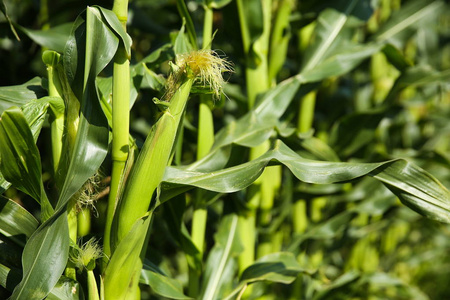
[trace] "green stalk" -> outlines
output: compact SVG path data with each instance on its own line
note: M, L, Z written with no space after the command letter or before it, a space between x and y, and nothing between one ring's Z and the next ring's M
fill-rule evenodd
M247 58L246 76L246 80L248 104L250 110L254 105L257 95L267 90L270 85L268 73L268 59L270 31L271 17L271 10L272 0L261 0L262 2L264 18L264 30L260 37L252 44L245 11L243 0L237 0L237 3L244 51ZM254 58L250 57L250 50L254 51L259 57L260 61L257 63L253 61Z
M298 120L297 128L300 133L305 133L312 129L312 127L314 116L316 97L317 92L316 91L312 91L303 97L300 101L299 117Z
M246 79L248 106L250 110L254 105L257 95L262 93L269 89L270 85L268 66L269 43L271 23L271 18L272 0L261 0L263 15L263 33L252 43L252 39L245 8L245 2L241 0L237 0L237 4L241 29L242 39L244 51L247 58ZM248 189L247 202L247 211L239 217L239 233L243 246L243 250L239 256L239 272L241 273L250 265L254 262L255 256L256 226L256 219L257 209L260 205L262 197L262 187L272 180L273 172L278 171L267 168L260 178ZM250 160L253 160L265 152L269 147L269 141L251 149L250 154ZM252 50L258 56L260 61L255 62L253 57L249 54ZM246 295L251 294L251 289L247 289Z
M129 148L129 118L130 96L130 78L129 59L124 46L121 42L114 59L113 74L112 101L112 163L113 161L112 169L111 182L104 236L104 247L105 257L111 256L111 228L117 203L117 196L119 185L128 156ZM113 11L117 16L123 27L126 31L126 26L128 10L128 0L114 0Z
M52 150L53 166L55 174L58 168L60 159L61 157L63 141L64 124L65 120L64 114L51 107L50 114L50 119L49 119L51 131ZM62 99L63 90L62 87L58 72L56 69L60 63L61 56L57 52L51 51L44 51L42 58L44 62L47 66L48 80L49 96L54 97L58 97Z
M197 152L197 160L203 158L210 150L214 142L214 125L212 112L208 104L211 100L211 95L200 95L200 96L198 131ZM203 257L206 224L207 220L207 211L204 205L202 190L197 190L195 196L193 217L192 218L192 229L191 234L193 243L200 252L200 257ZM211 7L204 5L205 14L204 15L203 38L202 45L203 49L210 49L212 40L213 15L213 11ZM192 297L197 297L199 290L199 282L201 274L201 270L189 270L189 285L188 294Z
M111 241L115 247L122 240L131 229L134 223L140 218L149 210L152 197L156 189L161 182L167 165L171 156L171 151L175 141L178 127L180 123L191 88L194 79L188 79L183 82L170 101L170 105L157 122L152 128L147 138L127 181L127 184L116 211L112 229L113 231L111 237L116 239Z
M296 0L279 0L274 24L273 29L270 40L269 73L269 82L275 82L276 76L282 67L285 61L287 53L290 37L291 36L289 28L289 18Z
M293 209L293 230L295 234L300 234L304 232L305 231L308 224L307 213L306 201L304 199L300 199L296 201L295 201Z
M306 95L300 100L298 118L297 127L298 133L306 133L312 129L317 91L312 91ZM294 233L299 234L303 233L308 225L306 199L297 199L294 204L293 209L293 229ZM299 48L302 52L307 48L311 36L315 27L314 23L302 28L299 33ZM300 295L296 293L293 294L299 297Z

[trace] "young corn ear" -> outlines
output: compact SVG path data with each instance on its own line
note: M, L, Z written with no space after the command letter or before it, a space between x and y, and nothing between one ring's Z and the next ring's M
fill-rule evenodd
M169 163L176 136L193 83L197 80L211 84L211 88L221 94L224 81L218 71L222 72L223 68L226 64L211 51L201 51L183 55L178 57L175 72L171 77L166 95L167 107L161 117L153 126L131 171L124 189L119 201L112 226L111 242L112 256L106 271L109 275L104 281L106 297L113 296L117 299L122 299L133 293L133 289L137 288L138 281L132 280L139 265L133 264L125 265L117 262L122 258L114 256L114 252L120 244L121 255L128 251L128 261L136 258L131 255L139 255L131 244L125 252L127 246L119 243L130 236L133 225L142 219L151 208L151 201L156 189L162 181L165 169ZM140 239L144 240L147 234L147 230L139 231Z

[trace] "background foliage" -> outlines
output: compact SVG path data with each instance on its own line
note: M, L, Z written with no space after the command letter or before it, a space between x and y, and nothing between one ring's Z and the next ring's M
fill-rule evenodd
M234 74L228 75L224 98L207 102L214 116L215 144L204 158L197 157L200 96L191 96L184 118L183 132L171 167L167 168L153 218L148 251L140 279L142 299L188 299L187 295L197 298L218 299L241 297L264 299L443 299L449 294L450 262L449 192L450 180L450 13L448 4L440 1L409 0L347 1L212 1L214 37L211 47L233 64ZM3 70L0 74L0 112L14 105L22 108L9 110L2 116L3 131L12 141L1 140L3 149L17 149L8 156L2 151L3 176L25 178L28 182L1 182L0 239L0 297L9 297L32 261L20 255L35 246L26 242L33 233L53 236L44 229L36 230L41 222L55 222L64 227L67 213L61 209L97 168L106 176L111 173L111 158L107 151L107 113L105 118L98 103L81 107L85 132L99 131L92 140L89 132L73 149L78 156L66 166L74 177L58 182L54 175L51 151L51 112L58 111L59 100L49 96L46 65L42 61L43 50L48 49L62 53L77 16L90 4L111 9L111 1L2 1L21 41L16 39L7 19L2 16L0 27L0 60ZM151 99L165 95L164 85L170 69L169 63L180 50L175 41L183 22L176 1L153 1L137 0L130 2L127 32L132 39L131 51L132 101L130 133L139 149L160 115L160 110ZM111 89L112 61L119 43L126 43L127 37L102 26L108 41L105 52L95 53L88 68L97 78L97 89L92 82L87 96L80 91L73 91L78 99L103 98L103 112ZM280 176L279 184L264 191L264 196L273 193L273 205L255 205L250 199L264 167L281 164L285 166L272 176ZM253 210L255 214L254 248L257 261L244 270L239 266L246 236L239 235L238 217L248 217ZM204 249L197 249L190 237L198 192L208 215ZM193 28L198 39L198 46L202 43L204 11L202 1L185 1L191 20L186 23L187 39L194 40ZM48 285L58 283L49 296L58 299L83 299L83 292L68 296L67 291L75 286L87 293L85 278L75 282L56 274ZM107 196L96 201L91 227L84 239L103 236ZM257 77L258 88L253 92L248 69L258 69L265 61L268 66L263 77ZM265 32L262 3L270 3L268 50L262 46ZM238 2L244 3L244 18L248 23L248 40L243 42ZM70 246L67 238L42 243L50 253L57 245L63 251ZM189 280L198 272L199 288L194 297ZM252 154L266 139L272 142L258 155ZM86 145L98 145L95 156L85 154ZM10 134L8 122L20 129ZM27 159L16 164L17 152ZM83 82L83 78L68 78L69 82ZM79 61L72 61L73 71L80 65ZM249 282L253 287L240 294ZM23 145L14 144L14 140L23 140Z

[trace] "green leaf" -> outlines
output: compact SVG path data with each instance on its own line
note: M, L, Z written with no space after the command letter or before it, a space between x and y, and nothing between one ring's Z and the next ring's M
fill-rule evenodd
M77 18L70 38L66 45L64 57L64 65L75 94L81 101L81 112L74 146L65 178L58 201L56 213L33 234L26 246L23 254L24 268L24 278L14 291L13 300L36 290L36 294L25 299L43 298L50 292L65 268L68 256L69 239L66 208L66 203L75 192L79 190L89 177L96 172L106 156L109 132L106 119L101 109L95 84L95 78L113 58L118 45L118 39L104 22L98 9L89 7L86 12L86 23L83 22L83 15ZM52 242L54 247L59 249L52 249Z
M22 257L23 277L21 282L14 289L11 299L42 299L47 296L58 281L65 267L68 258L69 242L67 215L66 210L63 213L55 215L44 223L33 235L27 243Z
M109 25L110 29L114 31L120 38L125 47L128 56L130 57L131 55L131 48L132 40L131 38L126 32L122 25L118 19L116 14L112 11L107 9L105 9L99 6L94 6L94 7L99 9L105 19L106 23Z
M197 40L195 28L193 22L186 5L184 0L178 0L176 1L178 10L180 15L183 19L183 28L185 23L187 28L187 33L189 41L189 42L194 49L198 48L197 44Z
M21 85L10 86L6 86L0 87L0 113L12 106L22 106L32 100L40 98L48 94L42 87L41 84L41 78L36 77Z
M191 236L186 228L186 226L182 220L186 209L186 202L184 197L181 196L176 198L165 204L164 214L167 221L167 226L171 234L183 251L187 258L187 262L192 269L197 270L201 273L202 265L202 258L198 249L192 240Z
M325 9L320 15L318 19L318 23L315 30L315 35L314 42L306 49L302 71L303 72L309 71L313 69L326 58L328 53L332 53L333 48L331 47L338 38L339 34L343 29L345 24L357 6L358 0L345 1L345 6L339 11L332 9Z
M47 110L49 106L63 106L62 99L54 97L42 97L44 98L30 100L24 104L22 108L24 116L28 123L33 136L35 143L39 136L40 132L45 120ZM10 186L10 183L6 181L2 173L0 171L0 195Z
M330 297L330 293L332 293L337 289L342 287L353 283L360 278L361 275L358 272L352 271L345 273L332 282L328 285L323 288L320 292L315 295L313 299L315 300L322 299L327 299L327 297Z
M58 97L51 97L47 96L39 99L35 99L30 101L22 106L23 113L29 125L35 141L36 142L38 138L46 117L48 108L51 107L53 111L58 112L61 114L64 113L64 103L62 99Z
M67 76L73 80L72 85L77 99L81 99L81 113L75 143L65 181L56 207L59 209L65 205L69 199L98 169L106 156L108 144L109 133L107 120L101 108L97 93L95 78L113 58L118 45L118 40L116 36L102 20L100 13L96 8L89 7L86 12L88 22L82 23L83 16L81 14L75 23L79 27L74 27L71 38L67 44L64 57L64 64L66 71L71 70ZM77 65L85 66L81 69L77 69Z
M67 23L60 25L44 30L36 30L28 29L17 24L17 27L36 43L43 47L56 51L60 53L63 53L65 46L70 34L73 23Z
M5 288L9 291L12 291L16 285L20 282L21 276L20 271L19 273L16 269L12 269L2 264L0 264L0 285Z
M160 74L157 74L153 71L147 67L145 63L140 63L132 68L132 76L134 80L139 79L140 80L139 85L135 86L136 90L140 88L149 88L158 91L162 91L165 86L166 79ZM135 95L137 96L137 90Z
M237 215L229 215L224 217L215 236L216 244L209 254L205 268L202 290L200 299L207 300L216 299L226 268L227 262L233 257L243 250L238 237L237 230L238 219Z
M53 208L49 202L45 193L42 181L40 155L29 126L21 110L15 106L3 112L0 122L0 138L3 142L0 145L0 169L6 180L10 182L17 188L34 198L37 202L41 204L42 213L42 217L45 221L53 212Z
M296 253L298 248L300 244L309 239L320 240L326 240L334 238L341 233L347 228L348 224L357 214L353 211L348 210L334 216L328 220L311 228L306 232L293 238L289 246L288 250L292 252Z
M303 158L290 149L279 140L272 149L253 161L221 170L198 171L190 168L180 168L170 167L166 169L164 181L172 184L193 186L221 193L229 193L241 190L247 187L255 181L270 162L282 164L289 168L294 175L300 180L308 183L323 184L342 182L351 180L368 175L373 177L382 182L399 196L402 201L416 211L434 220L450 223L450 192L432 176L418 167L401 159L378 163L357 163L316 161Z
M442 1L426 0L416 0L414 1L410 1L401 7L401 9L393 14L391 18L385 23L382 26L377 32L373 38L378 41L389 42L399 47L398 42L398 37L406 31L410 31L415 29L419 26L423 26L422 19L435 18L440 9L441 10L444 3Z
M314 67L305 68L300 74L303 78L303 82L316 82L334 76L339 76L349 72L350 71L366 59L378 51L382 48L382 44L372 44L358 45L356 44L334 51L326 56L322 61L315 57L318 61L317 62L313 61L315 63Z
M10 239L14 241L20 245L24 246L24 241L19 237L22 235L29 238L37 228L39 224L37 220L25 209L21 206L12 200L0 197L0 230L1 234Z
M0 11L2 12L6 19L9 24L11 30L18 41L20 41L20 39L13 25L13 23L10 18L8 14L7 15L7 10L6 6L4 2L4 0L2 0L0 3Z
M257 40L262 36L264 29L265 25L269 27L269 24L264 24L263 3L259 0L247 0L243 1L239 1L237 2L240 18L242 35L244 44L244 48L247 53L247 61L250 67L254 67L260 64L262 60L261 55L264 55L258 48L256 44Z
M403 71L404 71L409 67L413 66L413 62L406 58L400 50L391 44L386 44L383 48L382 50L389 62L395 66L398 70Z
M336 122L332 129L330 139L330 144L333 149L343 157L348 157L364 146L372 142L375 137L377 128L382 119L385 118L388 111L386 108L381 108L365 112L349 114Z
M154 293L160 296L171 299L192 299L192 298L185 296L183 292L183 288L181 284L176 280L151 270L143 269L141 272L140 283L143 284L149 285Z
M183 22L183 24L175 38L175 40L173 44L173 49L175 54L177 55L181 54L188 53L193 50L193 47L192 42L190 42L186 36L185 31L185 25Z
M439 72L427 66L418 66L409 68L398 77L395 82L389 93L386 97L385 102L389 104L393 103L395 101L396 97L400 91L408 87L417 87L436 84L449 82L450 78L450 69Z
M64 276L63 275L47 297L46 300L75 300L84 299L83 295L82 288L78 282Z
M281 252L279 253L273 253L265 256L259 259L254 263L245 269L240 278L239 285L224 299L231 299L249 284L260 281L267 281L288 284L292 283L297 277L299 273L310 273L313 271L308 271L301 267L292 253L286 252Z

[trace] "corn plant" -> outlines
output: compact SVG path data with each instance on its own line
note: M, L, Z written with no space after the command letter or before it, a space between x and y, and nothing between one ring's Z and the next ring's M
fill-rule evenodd
M115 0L110 9L100 5L53 8L47 1L41 1L35 25L23 16L34 7L2 0L1 7L8 34L2 38L2 49L14 63L25 44L29 44L27 72L36 76L25 77L12 65L9 82L0 87L0 274L1 296L17 299L443 299L448 293L450 200L449 175L450 54L448 5L442 1L423 0L343 1L252 0L140 1Z

